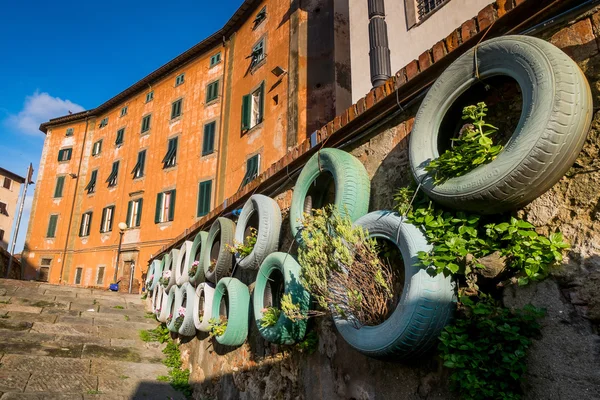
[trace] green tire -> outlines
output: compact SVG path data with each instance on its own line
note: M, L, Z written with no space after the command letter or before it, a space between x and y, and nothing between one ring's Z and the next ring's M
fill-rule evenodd
M192 244L190 258L191 263L190 262L189 268L192 268L191 262L192 264L195 261L199 261L199 264L195 274L189 278L189 282L195 287L196 287L201 283L205 281L204 265L204 261L205 253L208 248L207 244L208 232L202 231L196 235Z
M283 294L290 294L292 301L300 306L301 312L305 313L309 310L310 295L300 283L300 266L292 256L286 253L276 252L266 257L259 269L253 294L254 317L259 331L266 340L273 343L290 345L302 340L306 331L306 319L294 322L281 313L277 322L274 326L262 327L263 308L270 306L280 307L279 300ZM284 289L282 294L277 280L281 279Z
M248 319L250 300L249 288L236 278L222 278L217 284L215 288L212 309L212 314L213 318L217 318L221 315L227 315L227 327L224 334L215 337L218 343L229 346L238 346L244 343L248 334ZM227 296L227 307L221 307L221 301L226 294Z

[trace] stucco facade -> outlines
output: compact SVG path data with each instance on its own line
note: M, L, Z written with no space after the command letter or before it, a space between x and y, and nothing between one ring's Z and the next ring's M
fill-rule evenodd
M345 43L334 31L334 25L312 24L312 19L327 14L333 21L334 1L314 0L309 8L273 0L244 2L224 28L97 108L92 110L51 120L40 127L46 134L24 253L26 278L44 278L47 272L49 282L105 287L113 281L120 237L119 222L129 224L123 232L118 276L128 286L131 267L138 282L147 267L147 260L178 234L239 189L245 178L253 179L309 134L308 129L335 116L336 106L331 94L340 91L335 79L337 69L350 67L335 61L334 47ZM320 97L306 98L312 93L307 76L300 72L309 63L322 74ZM310 58L309 35L325 37L321 45L329 52ZM258 154L259 162L255 174L247 175L247 160ZM305 109L316 100L323 110L316 120ZM338 98L340 110L351 103L347 89L345 95ZM252 98L251 102L243 116L244 98ZM262 56L248 58L257 48L262 50ZM144 150L142 173L136 167ZM175 156L168 151L175 142ZM262 99L252 99L254 93L261 94ZM290 135L289 125L294 125L294 134ZM253 120L244 126L246 116ZM89 186L96 176L93 191ZM115 162L119 172L114 176Z
M441 4L422 18L418 17L418 0L402 0L396 1L384 0L388 39L390 51L391 71L395 72L419 57L425 51L432 47L436 42L452 33L459 26L489 4L492 0L448 0L444 2L435 2ZM352 102L356 102L372 89L370 77L369 50L368 9L366 0L349 0L350 8L350 33L352 84Z
M23 177L2 168L0 168L0 247L7 251L12 235L13 224L18 212L18 202L21 186L26 181Z

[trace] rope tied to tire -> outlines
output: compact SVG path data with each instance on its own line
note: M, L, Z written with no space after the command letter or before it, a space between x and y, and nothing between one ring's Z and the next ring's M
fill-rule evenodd
M480 39L476 44L474 47L474 56L475 72L475 76L477 80L481 81L479 73L479 69L477 56L477 52L479 45L484 39L495 23L497 19L496 18L491 24L484 33ZM486 90L488 90L489 85L488 87L486 84Z

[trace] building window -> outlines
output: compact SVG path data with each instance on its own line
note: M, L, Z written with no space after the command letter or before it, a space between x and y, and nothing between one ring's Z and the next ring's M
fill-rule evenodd
M206 92L206 103L208 103L218 98L219 86L219 82L218 80L216 81L211 83L207 85Z
M118 130L116 136L115 145L118 146L122 145L124 141L124 138L125 128L122 128Z
M7 204L2 202L0 202L0 215L4 215L7 216L9 215L7 209Z
M128 106L124 106L121 110L120 115L122 117L126 115L127 115L128 110Z
M154 96L154 95L153 91L149 92L148 92L146 96L146 103L147 103L153 100Z
M67 138L69 136L73 136L74 132L74 128L67 128L66 133Z
M73 282L77 285L79 285L81 284L82 272L82 268L76 268L75 278L75 282Z
M202 149L202 156L205 156L214 153L214 145L216 126L216 122L214 121L204 125L204 131Z
M51 264L52 259L50 258L42 258L40 262L40 265L43 266L50 266Z
M100 154L102 149L102 139L100 139L93 144L92 155L92 156L96 156Z
M173 190L158 193L157 198L155 216L155 223L160 223L164 222L173 221L174 217L175 207L175 194L176 192L174 188Z
M10 190L11 188L12 180L10 178L6 177L4 177L3 186L6 189Z
M253 22L253 29L255 29L265 20L267 15L266 10L266 6L265 6L258 12Z
M61 162L69 161L71 159L72 153L72 148L67 148L59 150L58 155L58 161Z
M58 177L57 177L54 195L54 198L62 198L63 196L63 191L65 179L65 176L60 176Z
M49 220L46 237L49 238L55 238L56 234L58 215L54 214L56 215L50 215Z
M107 126L108 122L108 117L106 117L102 119L99 125L100 128L102 128L106 126Z
M220 52L216 54L212 56L211 55L210 62L210 67L212 67L220 63L221 59L221 54Z
M182 110L182 99L180 99L172 103L171 118L172 119L176 118L180 116L181 116Z
M178 137L174 137L174 138L169 139L167 152L165 156L162 161L163 165L163 169L164 169L175 166L176 164L177 153Z
M97 277L96 284L98 285L102 285L105 271L105 267L103 266L99 266L98 269L97 273Z
M266 55L264 49L264 43L265 41L263 37L258 43L254 45L251 55L247 58L251 58L250 70L251 69L255 67L262 61L263 61Z
M116 186L117 182L119 165L119 161L117 161L113 162L111 173L106 181L107 184L108 182L108 187L112 187Z
M250 94L244 96L242 100L242 131L246 131L261 123L263 121L264 107L264 81L258 89L257 89Z
M102 212L102 214L100 232L103 233L111 232L112 230L113 221L115 206L113 205L114 206L109 206L104 208Z
M207 180L209 181L200 182L199 187L198 203L197 212L197 216L200 217L206 215L210 211L211 207L212 180Z
M133 170L132 169L133 179L144 177L146 150L141 150L143 151L138 152L138 155L137 162Z
M243 187L249 183L258 176L259 168L260 156L257 154L247 160L246 169L246 173L244 177L242 182L241 187Z
M149 131L151 126L151 114L143 117L141 131L143 133Z
M79 237L85 237L89 236L90 232L92 217L92 211L84 213L83 212L80 226Z
M0 241L3 241L4 240L4 236L5 232L4 230L0 229Z
M142 197L139 199L129 201L128 206L127 216L126 223L129 228L136 228L141 225L141 221L143 201Z
M178 86L184 83L184 80L185 74L183 73L179 75L176 78L175 86Z
M91 172L91 176L90 180L84 189L85 190L87 190L87 193L90 194L95 192L95 187L97 179L97 176L98 170L94 170Z

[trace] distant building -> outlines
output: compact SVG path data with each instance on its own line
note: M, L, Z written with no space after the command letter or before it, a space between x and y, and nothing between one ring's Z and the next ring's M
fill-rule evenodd
M348 1L313 0L308 3L246 0L223 28L95 109L50 120L39 128L47 134L40 163L23 258L25 277L77 285L107 287L113 280L120 237L119 223L125 223L118 272L127 286L131 269L135 267L134 277L139 280L146 269L148 259L176 236L268 168L313 132L351 104L349 65Z
M7 250L12 234L13 223L18 211L17 207L21 185L25 182L25 178L0 167L0 247Z

